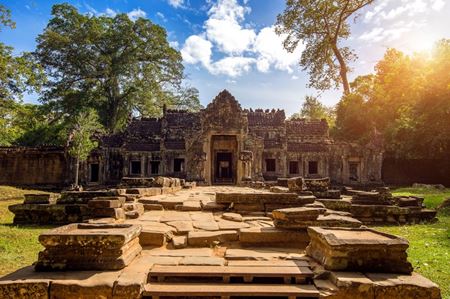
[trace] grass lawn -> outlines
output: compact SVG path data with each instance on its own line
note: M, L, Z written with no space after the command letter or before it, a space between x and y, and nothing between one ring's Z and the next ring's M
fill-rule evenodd
M388 226L376 227L376 229L403 237L409 240L410 244L408 251L408 256L416 271L440 285L443 298L450 299L450 209L439 213L439 222L432 224L411 225L403 226ZM0 277L19 268L30 264L37 260L37 254L42 248L37 240L40 233L50 227L26 226L12 226L13 214L8 211L7 206L22 202L21 198L24 193L29 193L33 191L0 186ZM429 207L435 207L445 198L450 196L450 188L442 191L423 189L404 188L393 190L395 195L420 194L425 196L425 204Z
M408 251L408 259L413 265L415 271L428 278L440 286L443 298L450 299L450 208L442 211L438 213L439 222L431 224L374 227L379 230L406 238L410 244ZM402 188L393 190L394 195L425 195L425 205L430 208L435 208L441 203L444 198L450 197L450 189L443 190Z
M20 268L31 264L37 260L37 254L43 248L38 241L39 234L50 227L32 226L16 226L12 225L14 215L7 209L9 205L15 204L23 202L23 194L28 193L42 193L41 191L31 190L25 190L4 186L0 186L0 277L4 275Z

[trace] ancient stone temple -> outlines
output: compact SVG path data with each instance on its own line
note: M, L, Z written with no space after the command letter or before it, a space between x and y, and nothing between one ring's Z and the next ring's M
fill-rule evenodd
M252 180L274 180L279 177L330 177L333 182L346 184L357 183L365 184L381 182L382 148L374 142L364 147L345 143L336 142L330 139L328 125L325 120L286 119L284 110L242 109L239 102L225 89L204 109L196 113L179 110L164 109L162 118L145 118L132 120L123 133L102 137L98 150L94 151L81 171L82 179L89 184L112 184L118 182L124 177L148 177L160 175L183 178L205 184L238 184Z

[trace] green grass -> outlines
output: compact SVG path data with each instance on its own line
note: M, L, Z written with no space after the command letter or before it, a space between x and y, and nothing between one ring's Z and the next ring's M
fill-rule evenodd
M41 193L41 191L31 190L24 190L6 186L0 186L0 277L4 275L20 268L31 264L37 260L37 254L43 248L38 241L38 237L40 233L48 229L48 227L36 226L18 226L12 225L14 215L7 209L9 205L17 204L23 202L23 194L28 193Z
M439 221L432 224L409 225L403 226L388 226L376 227L376 229L399 236L403 237L409 241L410 245L408 252L408 259L413 264L415 271L421 274L436 283L440 286L443 298L450 299L450 209L439 211L438 216ZM400 188L393 190L394 195L424 195L425 198L424 203L429 208L435 208L446 198L450 197L450 188L442 191L429 189Z

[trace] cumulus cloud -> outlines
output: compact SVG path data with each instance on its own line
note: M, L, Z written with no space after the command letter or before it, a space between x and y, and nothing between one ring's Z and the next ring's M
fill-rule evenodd
M239 22L243 21L246 13L250 11L249 8L245 7L239 5L236 0L220 0L212 6L208 13L210 18L205 23L206 34L209 40L215 43L223 52L231 54L241 54L243 51L248 50L254 41L256 35L253 29L243 29Z
M138 19L139 18L145 18L147 13L139 8L136 9L133 9L133 10L127 13L128 17L132 20L134 21Z
M254 49L257 54L257 69L262 72L268 72L272 64L275 69L292 73L293 69L292 68L298 60L303 50L303 46L300 46L292 53L287 52L283 47L282 43L285 37L286 36L278 36L275 32L275 26L263 28L259 33L254 44Z
M241 75L250 71L252 64L254 64L255 60L254 58L246 57L226 57L220 60L213 63L208 69L212 74L218 75L223 74L232 77L237 77Z
M212 52L212 43L200 36L196 35L191 35L185 42L181 52L183 59L186 63L193 64L200 63L209 69Z
M178 8L183 7L184 3L184 0L168 0L169 5L173 6L174 8Z
M249 24L245 23L245 17L251 10L246 6L247 0L241 6L237 0L218 0L208 9L208 18L203 25L204 31L199 35L192 35L185 41L182 52L185 63L192 64L200 63L211 73L215 75L226 75L232 77L240 76L248 72L254 67L261 72L268 72L272 69L284 71L291 73L302 52L302 46L293 53L288 53L282 46L283 37L276 35L273 26L263 28L258 32ZM223 57L214 62L212 58L213 52Z

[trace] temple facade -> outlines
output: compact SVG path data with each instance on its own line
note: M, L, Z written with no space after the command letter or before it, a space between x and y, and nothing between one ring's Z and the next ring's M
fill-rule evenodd
M204 109L196 113L186 111L165 109L162 118L145 118L132 120L123 133L101 137L99 146L82 166L81 173L81 181L87 184L113 184L119 182L122 177L148 177L160 175L178 177L208 185L219 184L240 184L246 181L267 180L274 180L279 177L330 177L333 182L340 184L368 184L381 182L382 146L376 142L363 146L346 143L336 142L330 139L328 125L325 120L286 119L284 110L252 110L242 109L239 103L228 91L224 90ZM74 172L68 169L69 174Z

